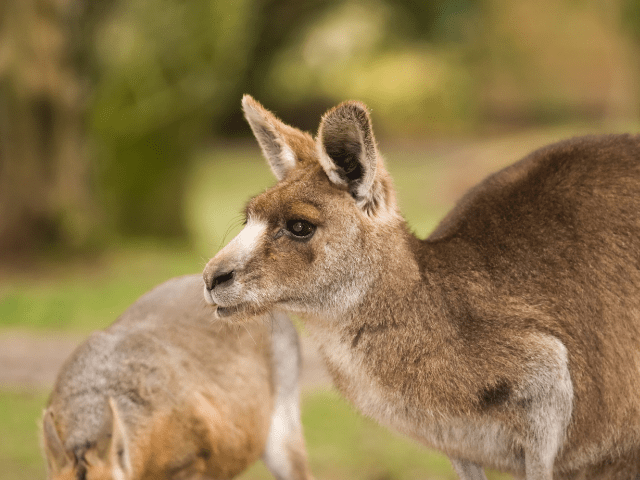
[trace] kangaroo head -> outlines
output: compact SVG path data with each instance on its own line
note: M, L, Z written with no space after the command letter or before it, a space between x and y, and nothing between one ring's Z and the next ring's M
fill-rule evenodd
M114 399L110 398L98 432L81 441L73 440L73 446L69 447L63 440L70 434L56 417L51 407L44 412L42 427L42 446L47 461L50 480L153 480L157 479L178 480L208 478L231 478L257 458L247 458L232 454L243 449L237 446L246 440L233 429L207 397L196 391L178 408L157 410L151 417L136 417L134 435L127 427Z
M205 299L217 308L218 317L229 317L241 312L259 314L277 306L294 312L323 315L340 315L358 302L379 273L373 268L388 245L385 232L404 224L398 212L392 182L378 153L367 108L359 102L344 102L323 115L316 139L283 123L247 94L242 102L245 115L278 182L275 186L250 200L246 208L246 224L243 230L208 263L204 271Z
M129 446L125 428L115 401L109 397L106 416L99 434L95 441L71 451L66 449L62 440L51 408L46 410L43 417L42 438L43 448L49 468L49 479L54 480L122 480L131 478L131 468Z

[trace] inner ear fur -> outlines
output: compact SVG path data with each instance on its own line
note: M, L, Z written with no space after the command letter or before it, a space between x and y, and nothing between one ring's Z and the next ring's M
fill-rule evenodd
M124 472L131 472L131 465L127 431L122 416L117 406L117 404L114 398L110 397L108 400L109 408L112 418L111 439L109 451L111 458L112 464L118 463Z
M251 128L258 143L274 174L278 180L282 180L288 172L295 168L297 163L312 156L314 145L312 137L307 133L285 124L249 95L244 94L242 101L242 105L245 117Z
M351 194L365 210L371 213L379 207L381 203L387 202L385 172L379 157L368 110L364 104L356 101L347 101L328 111L322 118L318 134L317 145L320 162L326 174L333 183L340 186L346 186Z

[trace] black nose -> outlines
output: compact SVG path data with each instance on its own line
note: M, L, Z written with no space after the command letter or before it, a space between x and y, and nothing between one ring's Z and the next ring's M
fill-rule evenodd
M213 277L211 283L211 291L218 285L224 284L233 280L234 275L234 271L232 270L227 272L216 272Z

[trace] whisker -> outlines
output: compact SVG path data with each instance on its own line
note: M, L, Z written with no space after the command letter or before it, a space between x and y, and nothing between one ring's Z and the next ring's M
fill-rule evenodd
M242 326L243 326L254 343L256 346L257 344L257 343L251 334L249 330L245 324L246 323L242 322Z
M219 251L227 242L227 238L231 231L235 228L243 224L244 222L244 214L237 214L235 218L230 221L221 239L218 249Z

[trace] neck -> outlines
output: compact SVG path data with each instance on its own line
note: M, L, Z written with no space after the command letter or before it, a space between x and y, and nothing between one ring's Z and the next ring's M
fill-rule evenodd
M354 375L353 363L367 365L366 370L384 385L402 385L411 368L420 369L420 384L451 375L450 370L454 369L450 363L461 359L459 318L462 314L459 305L471 303L460 297L467 294L466 287L474 288L454 273L454 266L447 260L446 251L416 238L403 226L400 236L396 230L392 248L388 239L388 232L384 235L388 240L372 253L371 280L358 302L340 316L307 316L307 326L321 347L338 388L349 397L355 398L358 394L355 387L361 383L348 376ZM446 385L422 392L442 391Z
M411 435L418 417L438 411L458 411L469 406L435 407L441 404L440 398L449 399L459 396L456 383L448 381L458 359L455 324L445 301L441 281L433 281L428 272L424 272L418 256L423 244L403 229L402 241L394 236L394 248L378 249L371 254L381 257L372 273L372 280L359 302L342 317L307 317L307 328L319 347L337 388L366 414ZM406 410L407 415L388 409L391 404ZM406 428L396 423L397 418L406 418Z
M397 310L395 305L401 305L419 289L423 280L418 257L421 241L410 233L403 219L398 214L393 221L380 224L378 228L369 230L366 242L356 251L352 250L340 265L351 263L354 273L341 272L341 283L336 283L326 290L332 300L320 302L321 311L305 315L313 323L325 323L332 329L336 325L344 325L351 322L358 324L362 321L378 322L379 314L372 314L371 309L379 311Z

